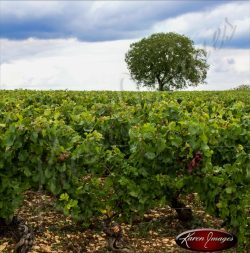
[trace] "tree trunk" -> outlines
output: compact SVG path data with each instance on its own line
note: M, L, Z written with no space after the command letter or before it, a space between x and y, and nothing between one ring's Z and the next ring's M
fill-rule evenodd
M157 76L156 78L158 82L159 86L159 91L163 91L164 84L160 78L160 76Z
M191 209L186 207L184 203L181 202L178 198L179 197L173 197L171 201L171 207L175 209L177 213L178 217L179 220L184 222L191 221L193 218L192 210Z
M160 79L158 79L159 89L159 91L163 91L164 84L162 83Z
M161 83L159 83L159 91L163 91L163 86L165 86Z

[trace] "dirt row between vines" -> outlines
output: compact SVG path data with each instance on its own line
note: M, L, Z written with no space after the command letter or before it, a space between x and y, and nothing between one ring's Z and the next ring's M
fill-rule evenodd
M102 231L101 225L97 225L85 230L80 226L76 224L70 218L65 216L55 208L55 201L53 197L43 192L28 191L25 195L25 199L22 207L18 210L17 215L24 219L27 225L33 229L35 236L34 244L30 253L85 253L89 252L94 253L105 253L109 252L106 245L105 235ZM189 203L194 213L194 219L192 223L182 223L177 219L175 211L168 207L151 210L144 215L144 219L133 224L121 224L124 235L124 240L132 252L140 253L144 252L151 253L184 252L191 252L180 248L175 242L175 237L179 234L189 229L204 227L219 228L221 221L213 218L205 213L195 195L191 195L184 199L184 202ZM15 244L13 237L8 236L6 237L0 237L0 252L7 253L13 252Z

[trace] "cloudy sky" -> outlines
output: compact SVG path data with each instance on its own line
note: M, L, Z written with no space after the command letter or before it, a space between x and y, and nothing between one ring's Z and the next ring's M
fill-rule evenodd
M207 78L207 84L194 89L203 90L220 90L233 88L241 84L249 84L250 78L250 1L201 1L197 0L191 1L63 1L26 1L0 0L0 89L61 89L84 90L137 90L134 82L130 80L124 57L131 43L157 32L175 32L186 35L192 39L196 46L207 50L210 67Z

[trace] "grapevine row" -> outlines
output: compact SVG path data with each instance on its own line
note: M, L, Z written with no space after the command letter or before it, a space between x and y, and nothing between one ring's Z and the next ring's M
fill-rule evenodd
M126 92L80 92L58 91L17 91L0 91L0 218L11 220L15 212L22 202L22 194L28 189L44 188L58 198L58 206L68 215L88 226L94 218L107 214L116 213L121 214L121 219L130 220L136 215L142 215L151 208L172 204L176 195L197 192L208 212L224 220L227 227L237 234L239 241L239 247L247 247L247 232L249 227L250 138L250 92L233 91L229 92L178 92L174 93ZM195 156L197 152L202 156L199 163L195 164Z

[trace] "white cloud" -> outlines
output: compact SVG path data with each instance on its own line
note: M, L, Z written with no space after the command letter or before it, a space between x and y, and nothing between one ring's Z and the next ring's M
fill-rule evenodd
M250 6L248 2L242 2L238 1L218 6L213 9L208 9L204 11L192 12L185 14L156 23L150 30L152 33L157 32L166 32L173 31L190 36L193 40L202 42L201 40L208 43L215 42L216 38L220 42L227 37L235 40L235 39L243 37L248 38L250 29L250 19L249 15L250 11Z
M215 49L210 47L206 49L211 53L208 58L208 62L210 66L207 76L207 84L199 86L195 88L189 86L188 90L224 90L233 88L238 86L242 84L250 84L250 49Z
M37 40L34 39L25 41L9 41L5 40L5 49L3 57L9 60L1 65L0 87L7 89L21 88L42 89L63 89L86 90L121 90L120 84L123 83L123 89L132 89L136 86L128 78L126 66L124 60L125 53L132 41L128 40L122 41L104 42L88 43L75 40ZM27 55L20 55L18 49L15 56L12 50L18 47L21 52L24 47L28 50Z
M136 90L136 86L129 78L124 58L129 46L135 40L125 40L106 42L99 42L91 43L81 42L73 39L67 40L41 40L32 39L24 41L11 41L5 40L4 45L3 58L8 59L0 67L0 88L11 89L21 88L32 89L61 89L84 90L122 90ZM206 48L210 53L208 60L211 67L208 73L207 81L207 85L200 86L194 89L214 90L227 89L237 86L239 84L250 82L250 49L223 49Z
M11 61L24 58L26 59L31 57L31 58L44 56L44 54L53 54L54 51L58 52L62 49L65 48L70 47L76 44L77 40L73 38L71 39L59 39L55 40L51 39L45 40L39 40L32 38L28 38L30 39L22 40L14 40L0 39L1 53L0 59L0 63L8 63Z

